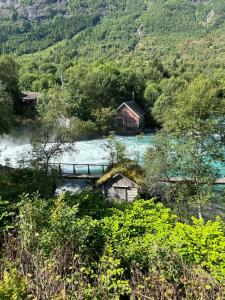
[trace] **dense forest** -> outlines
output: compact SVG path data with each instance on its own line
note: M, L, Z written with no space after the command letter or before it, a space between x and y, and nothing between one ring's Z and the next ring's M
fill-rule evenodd
M32 128L31 149L18 159L16 169L8 162L0 166L0 299L4 300L123 299L204 300L225 299L225 250L224 185L218 190L214 185L221 179L225 161L224 149L225 143L224 121L225 111L225 41L225 2L218 0L137 0L110 1L102 0L34 1L30 0L14 1L10 4L0 0L0 138L9 134L22 125ZM95 185L75 194L66 192L56 196L55 192L60 179L60 171L51 166L51 161L65 152L74 152L78 140L106 137L105 151L109 167ZM145 125L143 131L154 132L154 145L150 145L140 166L139 157L132 159L125 146L117 140L115 133L121 133L115 121L117 106L134 99L145 112ZM124 174L140 187L140 194L135 201L130 203L107 198L101 190L102 183L118 173ZM22 101L24 91L37 92L39 96L36 107L31 107ZM65 126L65 120L70 120L70 126Z
M3 55L8 54L17 55L16 60L19 66L19 90L40 92L50 99L54 99L56 95L60 95L60 100L66 113L86 122L87 127L94 129L88 135L107 134L112 128L112 118L118 105L125 101L131 100L134 92L135 99L146 112L146 127L156 127L156 121L152 114L152 107L157 100L174 97L174 93L180 90L194 78L202 73L214 77L222 72L224 65L224 28L225 6L221 1L192 1L188 0L172 1L113 1L70 1L52 3L48 1L39 2L25 1L13 7L2 2L2 15L0 23L0 50Z

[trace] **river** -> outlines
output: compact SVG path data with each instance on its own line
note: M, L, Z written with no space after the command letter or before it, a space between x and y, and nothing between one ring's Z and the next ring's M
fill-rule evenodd
M93 140L85 141L80 141L75 143L75 149L73 152L65 153L60 157L58 157L54 162L67 163L74 163L83 164L87 163L94 164L107 164L108 162L107 158L109 155L104 145L107 143L107 139L97 139ZM13 167L18 167L18 160L28 153L31 148L30 140L29 135L17 135L15 136L5 136L0 139L0 164L7 164ZM125 145L130 158L136 159L140 162L143 162L143 156L147 149L152 143L153 135L146 135L142 136L133 136L125 137L117 136L116 139ZM76 192L86 186L90 185L89 181L80 180L62 179L58 187L56 192L60 193L63 191L68 190L72 192ZM69 172L72 170L63 170Z
M75 143L75 151L68 153L64 153L60 158L56 158L58 162L67 163L76 163L83 164L81 163L102 164L107 163L108 154L104 146L107 142L107 139L95 139L97 140L81 141ZM18 163L18 159L27 152L31 149L31 145L29 139L30 138L22 137L5 136L0 139L0 149L1 153L0 158L0 164L5 164L6 162L12 166L16 167ZM153 135L145 135L143 136L132 136L126 137L116 136L117 140L124 144L130 157L142 161L145 152L152 142Z
M80 141L75 143L75 151L68 153L64 153L61 157L57 158L54 162L66 163L83 164L87 163L94 164L107 164L108 162L107 158L109 154L104 146L107 142L107 139L94 139L96 140ZM30 135L25 133L26 134L20 134L9 136L4 136L0 138L0 164L7 164L13 167L18 166L18 160L31 149L30 139ZM154 134L148 134L150 135L136 136L117 136L116 139L125 145L130 158L136 159L139 163L143 163L143 157L147 149L152 145ZM59 186L58 191L67 190L76 191L85 186L90 184L89 182L79 181L63 180ZM225 171L224 169L221 175L225 177ZM220 189L224 189L224 185L218 188ZM66 171L71 172L71 170L63 170Z

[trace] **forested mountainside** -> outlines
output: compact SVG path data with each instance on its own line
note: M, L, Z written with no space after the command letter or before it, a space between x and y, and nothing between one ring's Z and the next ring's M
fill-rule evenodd
M146 126L152 126L152 107L163 99L172 99L176 93L193 79L201 73L209 75L220 73L225 64L225 2L218 0L113 0L62 0L24 0L6 1L0 0L0 54L13 54L19 66L18 89L25 91L31 91L59 95L68 111L73 115L86 122L91 120L95 124L102 114L104 109L104 119L113 114L106 109L116 109L121 102L130 99L134 91L136 100L146 112ZM2 62L9 60L3 57Z
M68 48L76 49L82 47L101 48L102 51L118 48L122 51L132 51L137 47L146 42L146 38L150 40L156 36L160 38L170 36L183 37L192 37L197 38L216 35L218 30L224 29L225 11L225 1L215 0L140 0L136 1L132 0L115 1L107 0L89 1L91 0L64 0L60 1L54 0L10 0L6 1L0 0L0 36L1 52L11 52L20 54L31 53L44 49L56 43L65 39L70 40ZM77 55L77 51L73 51L72 56Z

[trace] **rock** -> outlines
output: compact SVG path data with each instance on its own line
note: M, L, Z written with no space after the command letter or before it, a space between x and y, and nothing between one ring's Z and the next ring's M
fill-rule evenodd
M215 15L215 13L212 9L207 16L207 18L206 22L208 23L212 23L213 19L214 21Z
M31 20L44 19L51 17L59 13L64 14L68 14L67 6L68 4L68 0L37 0L33 1L34 3L32 4L32 1L26 1L30 4L25 4L25 1L17 0L0 0L0 17L9 17L14 13L18 14L19 16L27 18Z

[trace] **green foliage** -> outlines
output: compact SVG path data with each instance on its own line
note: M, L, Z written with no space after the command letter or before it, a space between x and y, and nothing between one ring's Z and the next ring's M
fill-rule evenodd
M121 69L112 63L101 63L97 64L87 65L86 64L76 65L66 71L66 78L68 94L65 98L66 105L70 108L71 114L83 120L87 120L90 119L94 121L102 132L107 131L109 122L113 123L112 120L115 113L114 110L124 101L130 100L134 91L137 99L135 100L140 101L143 89L143 82L141 82L141 78L137 76L137 73L128 69Z
M85 29L94 25L98 22L98 17L95 15L88 16L84 16L77 14L67 18L63 18L63 16L58 15L53 18L48 20L48 22L41 22L28 20L28 19L21 18L17 19L18 25L15 30L15 26L8 20L1 21L0 25L0 29L1 33L0 35L1 47L0 49L3 53L8 52L6 53L12 52L20 54L28 53L32 53L39 50L44 49L64 39L70 39L76 34ZM18 45L16 36L18 36L20 40L20 44Z
M12 121L12 100L9 95L6 91L5 87L3 85L0 80L0 135L4 133L9 131L10 125Z
M85 208L86 212L81 210L83 205L79 211L79 198L67 197L62 195L49 203L40 199L40 198L35 197L28 201L27 197L23 197L22 205L20 209L20 236L22 240L24 248L28 251L33 251L37 256L40 250L44 257L50 258L57 254L58 251L66 251L70 249L80 252L80 254L85 253L86 257L83 257L84 260L88 258L89 252L93 255L92 251L97 251L100 241L101 243L99 234L97 234L98 222L87 215L91 213L91 208L88 214L88 208ZM92 235L96 235L99 239L94 240ZM98 209L95 214L100 214L101 205L98 212ZM84 218L79 218L81 214ZM37 217L41 215L41 218Z
M191 263L196 263L204 268L202 269L210 270L217 280L225 276L225 235L224 237L225 230L224 223L219 217L215 222L209 221L206 223L202 220L198 220L194 218L193 221L193 225L177 223L170 238L170 243L174 246L175 250L186 262Z
M13 269L8 272L6 270L3 275L3 279L0 283L0 299L5 300L23 300L28 299L28 282L26 278L19 275L16 269Z
M94 297L96 299L101 298L108 299L112 299L119 300L122 295L126 295L130 293L130 289L128 280L124 280L123 277L124 273L124 269L120 265L120 260L114 258L109 254L101 257L99 263L93 265L94 268L97 268L98 274L94 273L93 269L82 269L82 271L86 273L86 275L90 276L94 283L87 286L85 290L85 294L84 299L90 299Z
M28 250L36 254L38 250L39 238L39 234L48 223L49 213L50 207L50 203L44 200L42 200L36 195L31 196L27 195L21 195L21 201L19 207L19 234L21 237L23 248Z
M23 268L25 278L29 276L29 286L24 285L24 279L18 275L18 271L10 275L4 276L0 284L0 293L18 293L18 290L31 293L33 297L37 296L37 285L40 298L46 294L48 298L59 299L64 299L65 295L76 298L89 299L93 298L118 299L123 295L136 295L137 291L143 295L162 293L166 295L183 295L184 299L197 299L188 297L189 293L196 295L196 286L199 293L206 295L210 294L216 295L224 291L223 282L225 276L224 269L225 225L221 219L206 222L194 219L192 224L177 222L177 217L161 204L155 204L153 200L139 200L129 204L107 203L100 194L87 191L74 196L67 194L55 198L48 202L36 196L23 196L19 208L19 214L15 226L18 236L8 236L5 244L6 251L12 242L20 251L15 253L4 251L2 262L3 269L7 269L7 262L12 261L17 271Z
M12 219L15 215L15 213L12 206L9 201L2 200L1 196L0 199L0 234L4 233L4 231L6 231L12 228L13 228L12 223Z
M121 164L126 162L128 155L125 145L120 142L112 132L109 136L108 135L107 141L104 146L103 146L106 151L108 156L106 158L109 163L110 166L114 166L116 164Z
M202 134L210 131L211 134L219 134L222 126L224 110L225 110L223 81L215 78L208 78L204 75L200 75L194 80L190 84L183 92L179 93L175 102L170 109L165 112L163 120L164 126L168 131L175 131L176 129L177 134L182 136L184 132L195 132L197 131ZM171 121L171 115L175 116Z
M202 218L202 211L201 207L212 198L213 192L212 188L214 181L220 177L216 164L223 163L224 159L224 121L225 103L223 81L220 77L207 78L204 74L198 76L188 85L184 89L177 93L174 101L164 101L159 104L158 99L155 103L155 113L162 123L163 128L157 136L155 140L155 148L149 150L146 156L146 169L147 185L153 185L155 189L159 180L169 180L174 177L181 181L176 184L171 184L167 189L170 193L170 200L173 196L177 202L187 200L195 204L199 209L199 217Z
M71 200L68 201L74 204L74 205L77 204L78 205L78 209L77 216L80 218L87 216L89 216L95 219L101 219L106 216L109 212L109 208L112 207L112 203L111 203L104 198L103 194L99 191L86 190L81 192L80 192L75 195L72 197L70 196Z
M96 126L94 122L90 120L89 121L85 121L81 120L78 118L75 117L71 119L70 130L72 138L72 140L79 139L79 140L83 140L95 138L98 134Z
M114 123L115 123L116 111L113 109L109 107L107 108L103 108L97 109L92 112L92 115L94 119L99 132L104 135L105 134L109 133L110 130L115 126Z
M165 245L169 235L172 229L175 218L170 212L169 209L164 208L161 204L154 205L154 201L148 201L140 200L129 206L122 211L118 210L115 210L113 216L104 220L104 231L107 238L108 246L112 248L114 253L128 266L132 263L140 263L144 266L145 264L149 263L157 256L158 252L163 252L163 244ZM159 244L162 249L159 249Z
M78 229L77 227L76 216L78 209L76 205L69 207L64 200L63 197L59 198L54 201L48 220L48 225L46 229L44 227L43 235L41 235L39 239L43 249L47 249L53 254L53 249L57 249L69 247L69 243L76 247L76 241L78 237L77 235ZM59 237L56 239L55 237Z
M3 131L7 131L9 127L10 119L12 122L12 111L17 112L19 108L18 106L19 94L18 84L19 74L18 75L19 68L13 57L5 55L0 55L0 135Z
M20 195L24 193L27 194L31 194L37 192L44 197L51 197L54 193L56 185L58 178L57 172L53 171L47 175L44 171L40 170L33 170L28 168L15 170L8 168L3 168L2 166L0 174L0 196L6 200L10 200L14 201L19 198Z
M18 75L19 67L12 56L11 56L4 55L0 56L0 81L5 85L6 89L6 91L10 94L8 95L14 96L14 100L18 92Z

